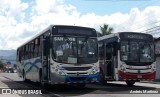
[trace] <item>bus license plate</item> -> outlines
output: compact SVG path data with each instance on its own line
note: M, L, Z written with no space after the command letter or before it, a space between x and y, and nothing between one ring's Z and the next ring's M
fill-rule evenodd
M138 75L137 78L142 78L142 76L140 75Z

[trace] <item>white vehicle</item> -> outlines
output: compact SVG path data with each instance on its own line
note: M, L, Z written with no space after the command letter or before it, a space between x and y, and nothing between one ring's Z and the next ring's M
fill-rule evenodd
M120 81L127 81L125 82L129 85L133 85L136 81L147 80L154 80L155 78L156 69L155 65L155 57L154 44L154 40L152 35L143 33L127 32L119 32L121 33L117 33L100 37L98 39L99 45L100 73L100 82L105 85L106 81L115 81L113 80Z
M17 73L17 70L14 70L14 73Z
M53 84L75 84L81 86L85 86L86 83L96 82L98 81L99 71L98 52L98 48L97 35L95 29L91 28L75 26L55 25L51 25L43 31L41 33L22 45L17 50L17 71L20 77L23 77L24 80L30 80L36 82L38 81L42 84L46 83Z

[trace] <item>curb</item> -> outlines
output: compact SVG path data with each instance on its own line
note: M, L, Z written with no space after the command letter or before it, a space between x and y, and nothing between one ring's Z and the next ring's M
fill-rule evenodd
M156 84L160 84L160 82L158 81L140 81L140 83L145 83Z

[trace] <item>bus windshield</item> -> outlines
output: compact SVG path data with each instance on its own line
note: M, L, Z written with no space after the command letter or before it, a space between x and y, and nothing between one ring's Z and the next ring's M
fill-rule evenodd
M90 38L84 37L82 38L78 37L80 38L74 37L54 37L53 40L53 48L52 46L53 50L53 57L56 62L62 63L66 63L81 64L85 64L94 63L98 60L97 53L97 48L98 48L96 44L97 44L97 39L95 38Z
M154 60L154 44L150 42L146 42L130 41L122 41L121 44L121 59L122 61L133 62L153 62Z

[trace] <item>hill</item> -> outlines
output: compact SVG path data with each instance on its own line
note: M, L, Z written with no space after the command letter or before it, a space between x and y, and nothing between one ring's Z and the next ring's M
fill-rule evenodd
M0 50L0 61L1 59L4 63L11 62L11 64L15 64L16 62L16 50Z

